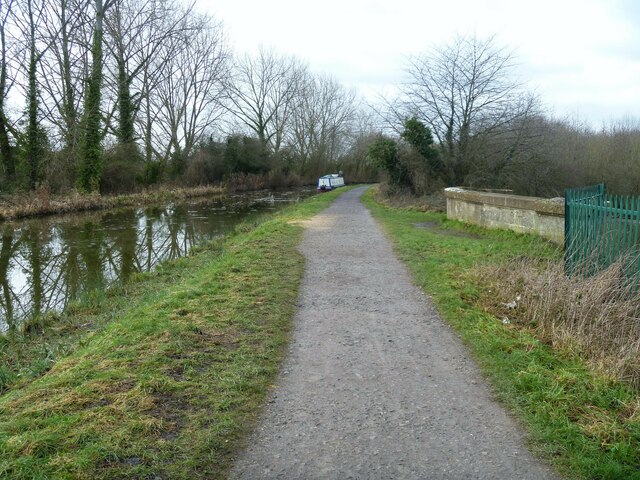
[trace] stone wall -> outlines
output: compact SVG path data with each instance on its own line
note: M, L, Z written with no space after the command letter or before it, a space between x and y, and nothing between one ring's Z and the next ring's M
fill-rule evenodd
M535 233L561 244L564 238L564 198L548 199L496 193L491 193L471 190L455 187L445 189L448 218L467 222L490 228L501 228L523 233Z

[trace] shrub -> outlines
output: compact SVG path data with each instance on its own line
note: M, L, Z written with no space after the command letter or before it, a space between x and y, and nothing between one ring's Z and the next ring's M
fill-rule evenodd
M271 170L266 176L266 184L267 188L272 189L281 189L294 187L298 187L302 185L302 180L298 175L294 174L286 174L280 170Z
M44 177L52 191L57 193L69 191L75 189L76 167L76 157L73 153L64 150L51 153L50 160L45 167L45 172Z
M136 144L122 144L113 147L105 152L104 159L105 165L103 169L100 181L100 193L125 193L135 191L142 177L142 168L141 157Z
M260 190L266 188L266 176L262 175L242 173L233 173L225 181L225 186L232 191L241 191Z
M392 191L406 188L413 191L413 184L411 180L411 176L406 164L401 161L398 152L398 144L394 140L380 136L369 148L369 157L381 168L385 171L389 178L389 183Z
M184 183L188 185L202 185L222 181L224 177L231 172L225 161L224 154L224 145L217 142L210 141L208 144L204 145L195 152L187 162L186 169L183 176Z
M404 140L410 144L421 159L419 171L423 172L428 176L439 180L442 184L445 179L445 168L438 152L433 146L434 142L431 130L422 122L415 117L404 120L404 130L401 136Z
M435 176L427 165L425 158L414 148L408 145L400 144L397 153L399 163L406 172L410 179L410 183L409 190L415 195L420 196L432 194L441 190L446 186L441 176Z
M152 161L150 162L146 162L143 168L141 179L141 183L147 186L159 183L164 179L166 172L166 162L162 161Z
M226 148L224 152L224 158L227 168L230 173L244 173L251 174L266 173L270 168L268 153L260 141L256 138L239 135L232 135L227 140Z
M205 152L199 151L187 162L187 166L183 176L183 182L189 186L196 186L208 184L210 181L208 174L207 156L206 156Z

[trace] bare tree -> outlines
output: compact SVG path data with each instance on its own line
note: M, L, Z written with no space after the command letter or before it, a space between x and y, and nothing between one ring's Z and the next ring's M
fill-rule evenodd
M39 84L43 97L44 118L60 133L54 146L61 147L74 164L77 159L77 152L79 141L79 127L85 79L88 75L91 38L91 17L90 4L82 0L48 0L47 5L47 14L50 19L46 26L46 35L53 40L50 50L42 57L40 68Z
M160 62L162 75L155 88L148 93L148 101L142 103L142 119L145 131L149 133L151 146L157 157L172 160L174 174L182 173L186 159L191 154L194 147L215 124L225 111L222 107L224 85L227 81L230 54L225 43L222 26L211 17L200 15L192 15L183 20L183 24L180 28L181 34L171 38L155 57L155 61Z
M382 125L379 124L379 117L374 109L360 103L355 110L354 119L348 132L348 136L346 140L347 151L340 161L340 168L350 181L363 181L370 182L378 179L378 167L368 154L369 148L380 137L382 130Z
M347 144L350 137L352 124L356 115L356 98L354 92L346 90L335 79L325 76L313 76L308 74L295 104L292 117L291 144L300 162L300 171L304 173L308 167L309 161L314 163L313 175L317 173L331 162L335 163L339 156L347 151Z
M135 136L135 118L144 94L151 88L144 82L151 82L159 76L149 68L153 58L172 37L184 39L181 29L190 27L189 23L183 20L191 13L191 7L181 8L170 0L118 0L105 20L105 26L110 38L106 43L111 55L113 67L110 77L114 80L118 122L115 132L118 140L121 144L132 144ZM156 62L156 66L161 68L161 64Z
M246 127L256 135L264 147L277 154L285 137L286 129L292 115L294 103L299 93L307 67L293 57L281 56L272 51L261 47L256 56L245 55L235 63L233 76L227 84L227 107L229 112Z
M15 163L11 144L10 135L16 138L17 134L7 116L7 111L6 102L13 82L9 75L9 60L11 56L8 33L12 11L14 4L14 0L7 0L0 3L0 154L7 178L11 181L15 175Z
M50 19L47 13L46 0L20 0L17 4L19 8L16 24L22 43L23 50L26 54L21 70L25 78L24 87L26 103L26 131L21 144L28 170L28 183L30 188L34 189L42 177L42 163L44 155L48 150L46 134L41 121L42 116L38 77L39 65L41 60L45 54L58 39L58 31L51 36L44 34L49 28Z
M467 184L472 187L510 189L519 194L539 196L557 195L567 181L560 164L551 152L555 150L556 137L552 133L550 122L544 116L531 114L518 119L493 132L491 136L486 136L476 141L474 150L477 158L471 167Z
M429 53L411 58L407 70L408 82L402 86L403 98L392 110L393 114L407 118L414 115L427 124L438 141L443 159L449 170L449 183L462 183L466 181L474 159L474 141L502 130L517 118L532 114L534 99L522 102L521 84L513 77L514 57L512 53L498 46L494 36L484 40L473 35L456 37L451 43L434 49Z
M103 134L101 109L103 76L103 51L104 19L107 11L113 4L115 0L95 0L95 16L91 52L91 68L87 83L84 106L83 127L81 145L81 161L78 182L78 187L84 191L94 191L98 190L102 169L102 160L103 156L102 145Z

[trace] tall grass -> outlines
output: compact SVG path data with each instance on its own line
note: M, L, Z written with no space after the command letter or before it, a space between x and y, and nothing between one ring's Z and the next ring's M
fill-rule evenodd
M593 276L565 275L563 262L557 259L543 261L521 258L499 266L485 265L479 268L478 275L485 286L484 299L490 310L499 315L506 323L515 322L522 323L534 328L538 336L546 342L563 349L569 349L576 352L598 370L617 379L627 382L636 388L640 388L640 293L637 280L627 274L629 265L634 259L622 258L606 269ZM589 265L585 265L582 271L590 271Z
M286 175L276 170L265 174L248 174L240 173L231 175L222 185L177 186L165 185L134 193L114 195L102 195L98 193L82 194L74 190L61 195L53 195L48 185L40 186L36 191L0 196L0 220L55 214L141 205L173 200L173 201L202 196L221 194L229 191L234 192L253 191L267 189L279 189L299 187L306 183L298 175L292 174Z
M374 194L376 202L385 206L395 208L403 208L420 211L446 212L446 200L443 189L434 192L430 194L426 194L418 196L406 190L395 191L391 192L387 184L382 184L376 190Z

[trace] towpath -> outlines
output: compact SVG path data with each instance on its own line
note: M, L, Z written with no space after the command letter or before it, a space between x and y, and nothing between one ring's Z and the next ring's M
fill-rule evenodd
M518 426L493 399L479 372L454 333L440 320L429 299L415 286L403 265L397 260L386 237L359 200L364 188L345 192L329 209L309 220L300 249L307 261L289 354L260 423L231 472L231 478L248 479L272 478L293 479L550 479L556 477L528 453Z

